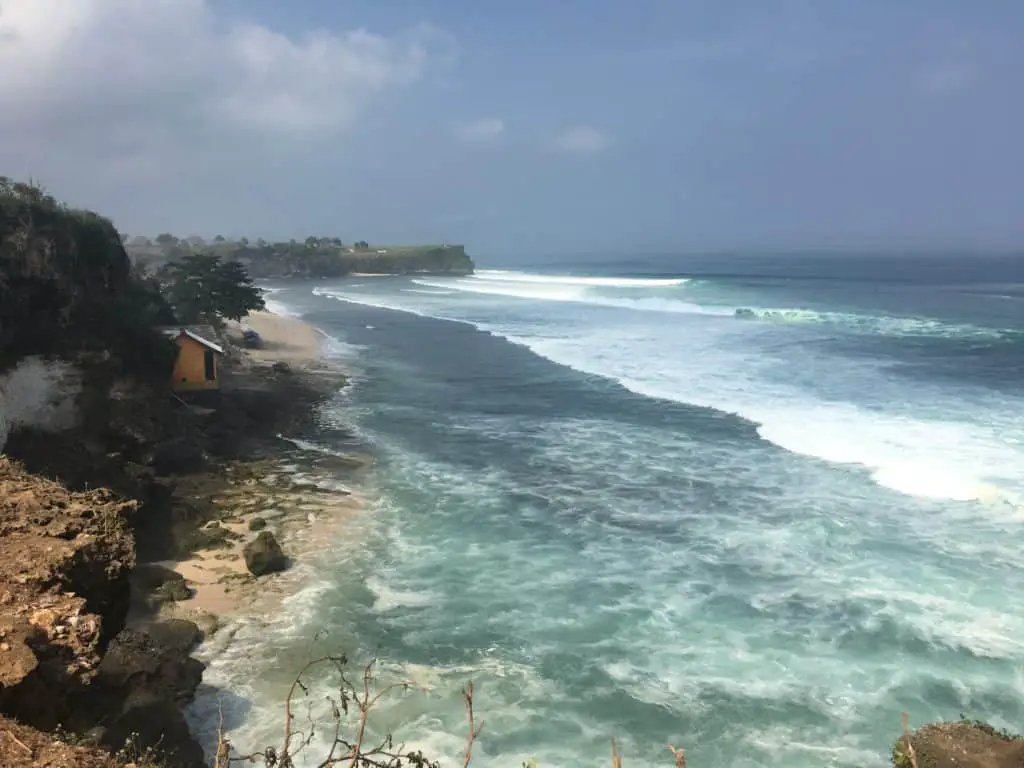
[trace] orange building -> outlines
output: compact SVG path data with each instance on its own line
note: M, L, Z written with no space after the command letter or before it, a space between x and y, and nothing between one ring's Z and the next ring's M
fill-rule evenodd
M224 349L196 331L184 327L177 329L163 329L165 334L174 338L179 350L172 376L172 388L177 391L214 390L219 389L218 368L219 358L224 355Z

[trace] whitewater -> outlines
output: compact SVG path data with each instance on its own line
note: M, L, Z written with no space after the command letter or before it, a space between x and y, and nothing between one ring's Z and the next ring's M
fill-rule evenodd
M600 295L589 290L595 286L613 289L649 289L686 286L687 279L548 276L504 271L483 271L473 278L443 281L415 279L413 284L435 289L435 296L450 296L452 291L533 301L571 302L643 312L681 313L729 318L723 323L695 325L684 339L680 328L669 323L620 323L617 316L605 327L588 325L556 336L476 316L473 305L447 307L407 305L385 299L358 297L327 289L314 289L320 295L465 321L527 347L544 357L584 372L610 377L639 394L710 407L739 415L757 423L761 436L791 451L839 463L859 465L869 469L877 482L906 493L965 501L984 498L999 500L1023 513L1024 432L1020 426L1021 398L992 397L985 391L927 389L905 403L898 388L903 384L864 362L765 354L757 333L734 322L745 312L762 321L837 327L848 332L913 337L998 339L1015 334L1012 330L979 328L965 324L947 325L930 319L864 316L853 313L700 305L682 296ZM788 364L800 365L805 385L788 375ZM986 407L979 418L967 410L981 403ZM667 353L674 348L686 361L673 360ZM810 419L818 428L812 432L803 426Z
M582 766L605 762L614 735L629 765L669 765L666 743L686 746L689 765L883 766L905 709L915 723L967 714L1010 728L1024 720L1024 616L1013 600L1024 584L1024 346L1020 266L999 262L974 280L927 279L947 268L867 270L859 263L731 269L670 265L647 271L606 264L575 271L482 270L473 276L281 284L273 294L274 308L304 317L326 332L355 374L353 386L323 411L322 435L293 436L301 449L331 451L331 425L350 424L380 455L370 509L353 532L310 565L306 585L282 614L245 621L206 650L209 683L243 693L228 728L236 745L271 743L288 674L321 630L354 657L381 656L384 679L414 678L432 691L385 704L373 725L450 764L459 762L466 735L460 685L472 678L487 727L474 755L476 765ZM209 697L197 703L197 721L212 711Z

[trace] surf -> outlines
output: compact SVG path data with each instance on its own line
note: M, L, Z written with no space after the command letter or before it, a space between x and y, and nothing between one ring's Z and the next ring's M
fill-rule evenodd
M436 296L315 289L315 293L337 299L469 324L524 346L540 356L576 370L608 378L641 395L704 407L739 416L754 424L761 438L794 453L865 471L880 486L911 496L988 504L1008 515L1024 514L1023 439L1010 416L1022 404L980 393L993 416L1006 424L1006 431L989 429L962 410L963 400L937 389L929 396L946 407L925 414L901 393L901 384L880 367L843 360L808 367L796 352L765 356L762 346L769 337L749 332L759 327L773 334L799 332L793 339L824 340L816 329L837 326L869 338L889 335L960 339L965 334L983 343L1002 341L995 330L957 326L930 319L901 319L844 312L750 308L739 318L735 307L704 307L672 296L687 295L687 282L675 282L645 291L649 279L607 278L609 286L592 283L600 278L568 278L551 284L549 276L498 271L498 279L412 280L423 288L454 292ZM650 323L617 327L615 316L603 313L622 310L652 315ZM595 315L551 315L544 305L578 305ZM806 377L803 385L774 372L783 358ZM603 294L613 283L628 283L633 297ZM886 393L871 404L855 401L862 393ZM678 325L656 317L682 316Z

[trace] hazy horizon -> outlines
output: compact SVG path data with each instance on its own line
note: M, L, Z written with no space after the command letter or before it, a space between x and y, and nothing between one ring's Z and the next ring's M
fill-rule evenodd
M127 234L165 232L286 239L314 234L380 242L462 242L482 260L501 260L522 251L568 254L607 252L983 252L1024 250L1023 152L1024 106L1012 98L1023 61L1024 8L913 0L873 7L849 0L814 6L803 2L692 4L647 0L628 6L608 0L482 6L463 0L397 0L391 4L297 0L285 8L269 0L97 0L72 6L59 0L6 0L0 20L0 175L37 179L61 199L108 214Z

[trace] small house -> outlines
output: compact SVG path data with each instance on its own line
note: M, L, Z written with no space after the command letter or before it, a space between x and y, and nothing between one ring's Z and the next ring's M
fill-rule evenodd
M214 390L219 389L218 367L220 358L225 354L224 348L209 339L213 336L212 329L198 328L181 327L160 329L162 333L174 339L179 349L172 376L172 388L177 391Z

